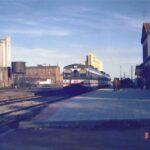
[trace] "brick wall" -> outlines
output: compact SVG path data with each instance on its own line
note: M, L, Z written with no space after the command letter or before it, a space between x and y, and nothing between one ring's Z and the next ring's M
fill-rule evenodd
M60 67L58 66L43 66L39 65L41 66L36 66L26 67L26 77L35 79L40 80L42 80L51 79L53 84L57 84L61 82L60 71Z

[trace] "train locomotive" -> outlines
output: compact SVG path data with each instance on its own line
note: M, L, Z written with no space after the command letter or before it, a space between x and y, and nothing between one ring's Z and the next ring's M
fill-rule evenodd
M72 65L65 66L63 70L63 87L81 86L83 87L90 88L96 88L109 87L111 83L111 79L108 73L107 75L105 72L99 71L96 69L94 67L81 64L70 64Z

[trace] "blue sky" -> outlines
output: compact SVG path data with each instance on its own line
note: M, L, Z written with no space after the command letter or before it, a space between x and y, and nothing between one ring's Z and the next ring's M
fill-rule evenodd
M55 65L59 64L61 67L73 63L84 63L85 57L89 52L93 52L96 56L102 60L104 64L104 70L108 73L110 73L112 77L119 76L119 72L120 64L122 67L122 72L126 72L126 75L130 76L130 66L138 64L142 62L142 47L140 42L143 22L150 22L150 0L82 0L0 0L0 36L10 35L12 38L12 60L22 60L27 62L27 65L46 64Z

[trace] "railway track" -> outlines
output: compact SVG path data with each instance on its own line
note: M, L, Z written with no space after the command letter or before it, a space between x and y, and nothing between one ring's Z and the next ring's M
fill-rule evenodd
M25 104L25 103L31 101L29 102L33 101L33 99L21 100L20 101L18 100L14 102L9 102L8 104L8 102L5 104L2 104L5 109L6 104L8 106L6 107L11 108L2 113L0 113L0 117L8 115L12 113L19 112L25 110L32 109L37 107L44 106L47 104L53 103L64 99L68 97L62 97L52 96L54 97L40 98L35 98L36 101L32 103ZM2 107L1 105L0 110ZM16 105L16 107L13 106ZM18 104L19 102L19 106Z
M37 98L40 98L42 96L33 96L31 97L19 98L15 99L1 100L0 101L0 106L11 104L19 102L28 101L30 101Z
M51 92L45 91L42 93L36 93L36 96L31 97L27 98L16 99L12 100L4 100L0 101L0 130L2 127L11 126L13 125L11 124L18 124L20 121L29 120L39 113L45 107L49 104L58 102L64 100L68 98L82 94L89 91L81 90L82 91L78 90L74 91L74 89L64 89L66 90L61 90L53 92L53 93Z
M18 128L20 120L21 121L29 120L31 119L43 110L48 104L55 103L57 102L65 99L69 97L64 96L60 97L57 96L53 97L55 96L51 97L47 97L46 100L44 97L35 99L35 100L40 99L40 101L41 102L33 104L31 102L30 105L28 105L21 107L15 107L12 109L11 107L11 105L17 105L19 103L21 104L25 102L25 100L24 99L21 103L21 99L19 102L17 101L13 103L5 104L7 105L0 106L0 136L3 133L7 132L9 130L16 128ZM1 107L5 107L6 106L10 108L11 108L11 109L8 109L3 112L2 111ZM31 100L27 100L28 102Z

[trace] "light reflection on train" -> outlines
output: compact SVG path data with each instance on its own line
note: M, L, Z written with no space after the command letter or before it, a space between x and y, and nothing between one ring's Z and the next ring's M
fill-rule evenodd
M89 88L100 87L109 87L111 83L111 80L109 75L103 72L97 70L91 66L87 66L82 64L70 64L72 65L65 66L63 72L63 85L64 87L68 87L77 85L82 86Z

